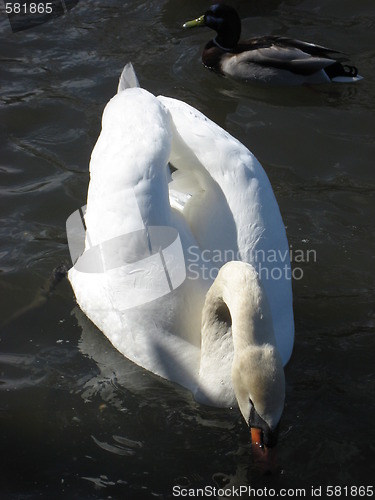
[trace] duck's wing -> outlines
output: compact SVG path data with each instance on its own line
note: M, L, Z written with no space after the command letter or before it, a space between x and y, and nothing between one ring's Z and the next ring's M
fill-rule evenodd
M237 53L229 55L227 62L230 64L229 58L235 58L237 65L256 64L265 67L286 70L296 74L306 76L311 75L337 62L337 58L333 55L335 51L325 47L297 40L280 37L262 37L256 39L250 40L239 45Z
M291 38L286 37L274 36L265 36L253 39L253 43L258 44L260 49L262 45L266 47L272 45L277 45L281 47L296 48L302 51L307 54L317 57L330 58L334 57L334 59L338 60L336 55L334 56L332 54L341 54L340 52L330 48L312 43ZM341 55L340 62L347 59Z

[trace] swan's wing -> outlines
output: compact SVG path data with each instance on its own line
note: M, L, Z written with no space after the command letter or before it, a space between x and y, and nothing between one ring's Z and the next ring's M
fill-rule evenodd
M155 247L150 227L171 227L171 211L169 203L166 167L170 153L171 141L170 119L165 109L151 93L139 88L132 88L119 93L109 101L103 113L102 130L91 156L90 175L86 212L84 218L86 233L85 251L75 264L74 271L79 274L82 286L77 285L75 291L82 291L80 297L84 310L100 315L103 308L109 311L113 309L124 310L138 306L144 294L149 300L160 294L157 287L161 285L168 290L168 281L162 271L150 281L149 274L156 265ZM90 287L95 279L103 298ZM139 294L131 291L138 286ZM168 233L166 239L174 240Z
M290 269L289 248L285 230L277 203L267 176L259 162L249 150L229 134L194 108L178 100L159 96L158 98L170 111L173 124L172 128L173 136L171 155L171 162L186 175L191 174L201 186L200 196L192 196L185 205L184 214L207 259L212 258L211 264L219 267L228 260L240 260L251 263L256 267L267 292L270 303L278 346L284 363L289 359L293 345L294 331Z
M164 108L153 95L140 88L131 88L117 94L109 101L103 113L101 133L92 153L90 164L90 183L88 193L86 220L87 229L93 245L150 226L170 225L170 207L168 197L168 186L166 169L171 147L171 138L170 119Z
M232 165L234 159L240 157L241 153L248 154L246 148L213 122L193 108L180 101L160 96L160 101L171 111L173 136L170 162L179 169L172 175L173 179L169 189L184 193L189 196L184 205L183 214L200 246L204 250L232 251L237 253L237 233L232 212L225 198L221 184L223 177L228 176L227 159L232 156Z
M263 222L265 215L272 221L277 220L276 226L283 227L278 207L268 178L259 162L247 148L220 127L194 108L178 100L159 96L160 101L170 110L173 124L173 137L171 155L171 161L178 169L187 186L189 175L191 183L200 186L199 197L193 196L188 200L184 214L193 230L194 234L204 249L232 250L239 253L243 259L248 248L253 247L261 238L265 230ZM258 198L261 193L264 203L260 204ZM253 222L253 226L249 228L249 219Z

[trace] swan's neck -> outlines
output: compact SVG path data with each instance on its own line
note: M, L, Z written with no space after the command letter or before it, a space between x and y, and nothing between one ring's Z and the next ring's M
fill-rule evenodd
M282 364L276 346L271 315L266 297L261 286L255 270L251 265L240 262L230 262L221 268L218 276L208 292L202 314L201 360L200 371L201 393L207 393L207 399L217 404L235 404L236 400L246 421L248 421L251 401L256 402L266 421L272 426L280 417L283 405L283 386L284 382Z
M221 268L219 275L207 293L202 315L200 380L201 388L208 392L208 398L214 402L223 398L227 400L232 399L235 404L234 389L232 383L232 367L234 358L240 357L243 353L257 345L261 345L274 339L271 318L265 302L254 267L241 262L231 262Z
M227 305L214 282L207 294L202 314L201 345L201 355L199 375L199 385L195 397L199 402L221 406L230 406L235 405L236 401L231 379L231 372L234 354L234 346L232 338L232 315Z
M239 352L249 347L262 345L266 343L275 344L271 314L267 301L258 279L255 269L250 265L240 262L230 262L221 269L220 273L211 287L207 294L202 319L202 355L212 350L211 346L215 344L219 345L229 335L233 344L232 352Z

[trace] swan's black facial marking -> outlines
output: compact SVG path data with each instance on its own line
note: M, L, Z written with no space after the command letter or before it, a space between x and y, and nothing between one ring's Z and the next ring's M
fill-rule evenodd
M279 423L275 429L271 429L267 423L262 419L255 409L253 402L250 399L251 406L250 415L249 419L248 424L250 428L256 428L261 430L262 438L261 443L258 444L262 447L264 446L270 448L276 446L278 438L279 428Z

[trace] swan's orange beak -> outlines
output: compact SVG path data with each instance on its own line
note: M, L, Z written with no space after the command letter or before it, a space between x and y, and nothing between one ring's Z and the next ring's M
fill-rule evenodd
M261 429L252 427L251 430L251 440L253 445L263 446L262 431Z
M276 446L268 447L264 444L263 439L263 432L260 428L251 427L251 435L252 449L254 460L255 465L265 474L275 472L277 465L277 461Z

